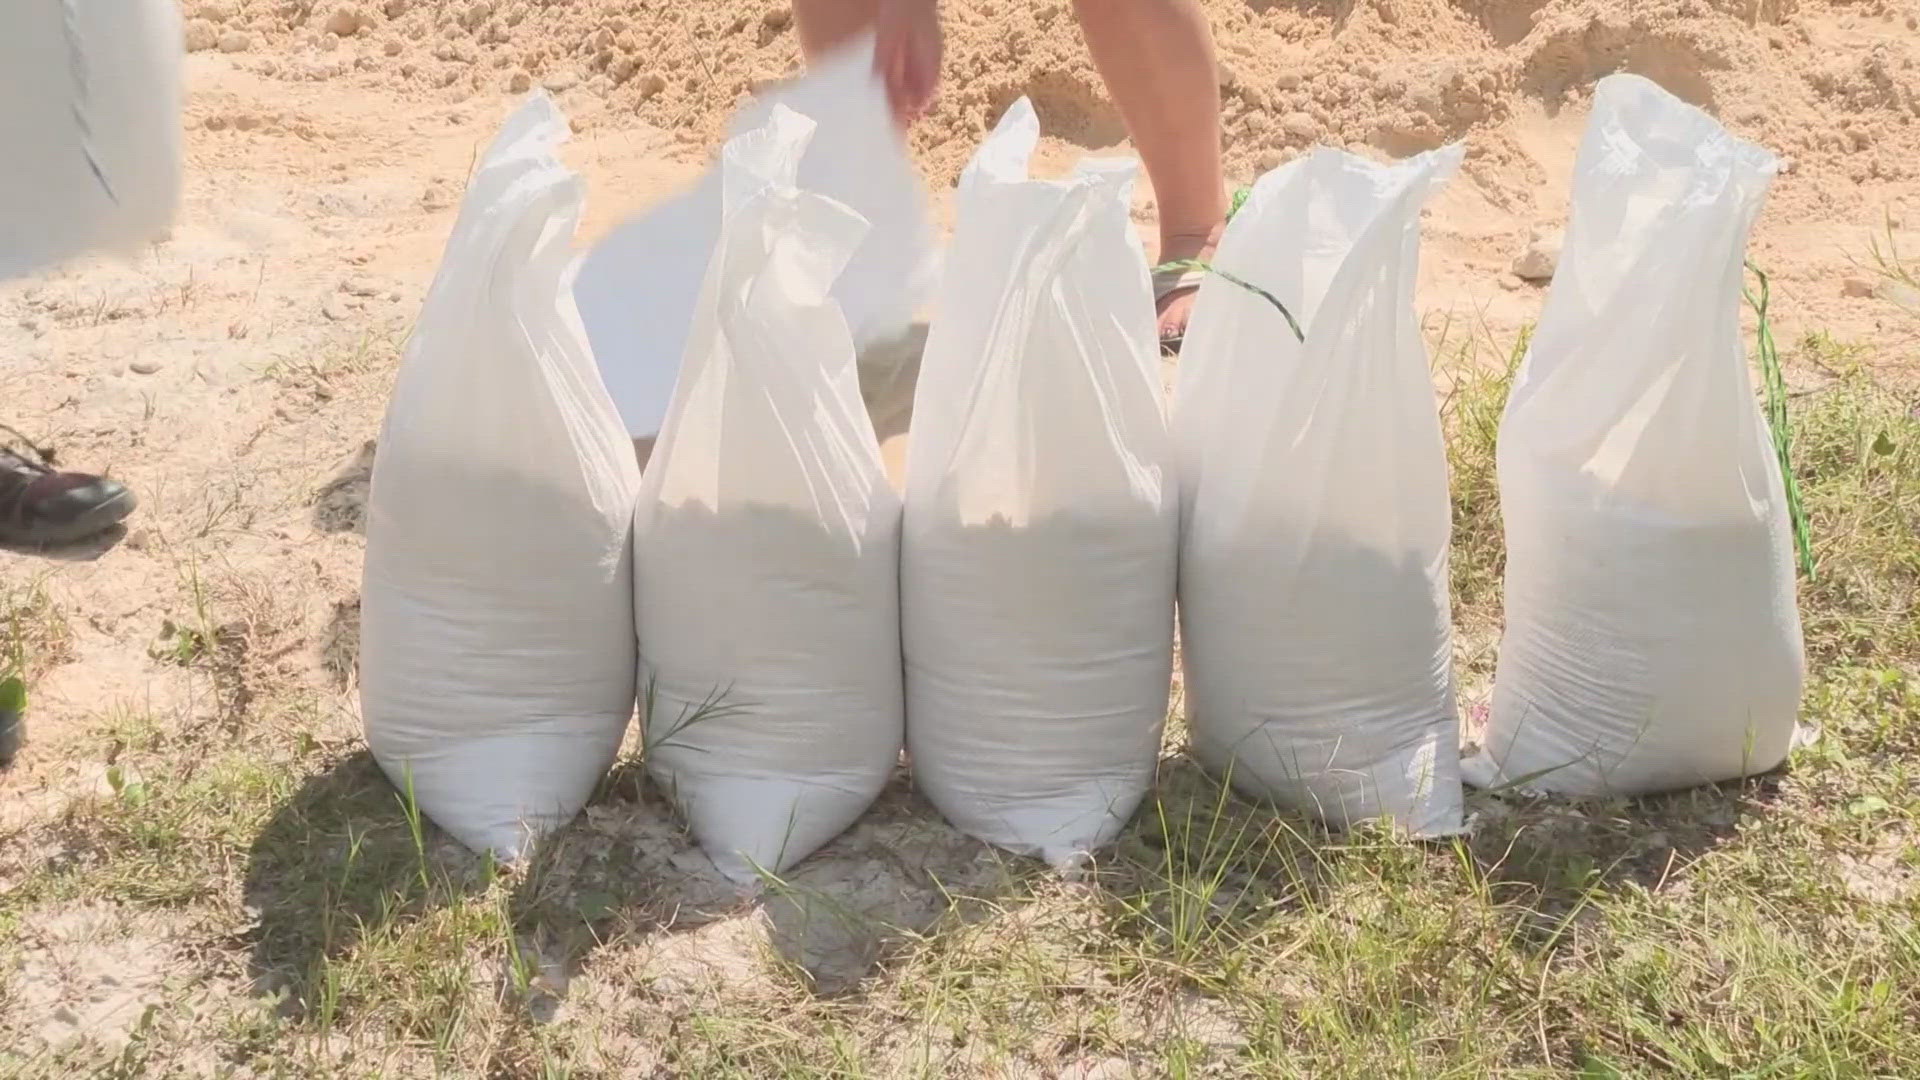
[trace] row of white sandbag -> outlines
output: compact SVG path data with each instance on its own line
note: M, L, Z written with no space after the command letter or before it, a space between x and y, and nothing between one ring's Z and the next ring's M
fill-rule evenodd
M885 784L905 734L920 787L953 822L987 840L1065 861L1110 840L1149 787L1165 712L1177 572L1194 751L1241 785L1339 823L1384 814L1423 834L1459 826L1460 782L1447 594L1448 505L1443 446L1412 302L1420 205L1460 160L1455 148L1385 167L1325 150L1264 177L1226 235L1217 264L1281 297L1309 329L1301 345L1265 300L1219 282L1203 289L1185 350L1171 433L1162 419L1145 263L1127 218L1131 166L1092 165L1067 182L1026 178L1037 126L1024 106L1013 109L967 171L916 401L903 522L860 403L849 324L830 293L862 242L859 216L795 183L813 124L784 109L729 143L720 175L721 225L653 462L641 481L570 304L568 245L581 195L552 154L564 123L539 100L509 123L475 180L394 395L372 495L363 632L363 697L370 744L427 813L470 845L506 852L576 812L616 752L635 695L636 618L649 764L722 869L739 878L791 864L852 822ZM1725 778L1777 764L1792 728L1801 665L1777 474L1750 394L1734 314L1741 249L1773 162L1642 80L1603 82L1581 159L1564 265L1505 423L1501 467L1510 534L1509 616L1489 743L1474 776L1572 791L1632 791Z

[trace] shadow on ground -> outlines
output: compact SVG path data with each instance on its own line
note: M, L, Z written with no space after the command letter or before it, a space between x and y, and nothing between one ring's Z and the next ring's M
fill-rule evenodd
M704 984L738 984L766 977L757 960L769 948L813 993L845 994L930 928L1008 883L1025 867L952 829L909 788L903 773L852 829L786 872L745 889L721 876L685 833L664 798L644 780L643 767L631 760L620 765L574 826L555 836L533 863L513 901L514 921L539 954L572 973L598 947L618 940L634 946L638 966L627 974L659 993L696 992Z
M1741 819L1764 812L1780 796L1781 774L1775 773L1743 781L1635 799L1583 800L1470 793L1469 808L1477 821L1467 848L1496 901L1529 912L1525 932L1554 938L1593 896L1633 888L1654 892L1685 879L1693 863L1737 837Z
M307 778L294 795L278 807L252 845L244 886L244 901L259 914L249 937L252 975L257 992L269 995L285 992L285 1012L299 1016L317 1007L326 991L326 961L344 955L365 937L392 924L485 888L493 873L487 865L422 820L418 838L398 794L364 748Z
M313 498L312 524L320 533L364 533L366 508L377 445L376 441L370 439L341 464L330 478L316 492Z
M93 562L115 549L127 536L129 531L125 524L116 524L101 532L71 543L59 545L29 545L0 542L0 551L41 558L56 562Z

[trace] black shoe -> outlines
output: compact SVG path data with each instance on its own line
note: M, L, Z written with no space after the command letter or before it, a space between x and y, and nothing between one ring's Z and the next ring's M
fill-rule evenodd
M0 543L25 546L57 545L77 541L104 531L127 517L138 506L134 494L119 482L90 474L57 471L48 465L10 450L0 449Z

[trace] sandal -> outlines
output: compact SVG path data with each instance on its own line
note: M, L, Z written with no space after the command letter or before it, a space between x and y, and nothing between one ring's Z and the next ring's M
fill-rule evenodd
M1152 269L1151 282L1156 313L1162 310L1168 301L1198 290L1207 276L1206 271L1183 262L1177 262ZM1159 340L1163 355L1178 355L1183 344L1185 327L1178 331L1163 334Z

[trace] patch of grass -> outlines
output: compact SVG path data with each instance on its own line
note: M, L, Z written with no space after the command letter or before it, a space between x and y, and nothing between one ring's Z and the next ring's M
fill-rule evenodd
M236 705L233 725L175 725L133 710L104 721L109 781L31 838L47 856L0 859L0 924L78 901L175 912L192 929L190 986L227 986L219 1008L182 989L126 1045L24 1059L20 1076L198 1073L182 1048L206 1048L220 1066L284 1076L741 1077L1150 1076L1154 1077L1920 1077L1920 574L1920 421L1911 398L1872 380L1843 345L1815 336L1784 358L1809 384L1793 398L1794 455L1818 575L1800 593L1810 669L1804 715L1825 733L1778 775L1649 799L1573 802L1473 796L1471 838L1418 844L1378 828L1337 835L1243 798L1186 759L1175 724L1156 788L1116 847L1069 879L1011 858L989 886L934 880L929 917L887 929L865 978L827 990L754 929L783 901L874 934L873 915L844 896L804 897L778 881L759 905L692 897L668 888L673 859L640 858L632 821L665 810L632 762L607 780L585 820L522 868L499 868L452 845L352 741L311 738L319 710L247 658L282 652L297 622L244 590L187 591L181 622L206 641L181 658L195 678L211 670L223 633L249 642L241 666L261 689ZM1503 556L1494 457L1498 420L1524 340L1492 344L1483 332L1439 349L1455 503L1454 590L1462 636L1497 633ZM887 880L917 848L903 842L855 859L848 880ZM51 605L8 599L27 627L54 627ZM35 629L33 653L57 654L58 633ZM731 928L758 950L702 936ZM934 813L902 793L905 817ZM0 1017L21 993L0 988Z

